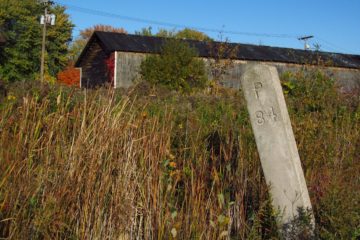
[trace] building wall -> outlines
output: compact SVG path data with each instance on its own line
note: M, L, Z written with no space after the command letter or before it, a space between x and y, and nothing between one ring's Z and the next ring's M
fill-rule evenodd
M140 73L140 68L141 62L145 59L147 54L139 53L120 52L116 52L115 63L114 86L116 88L127 88L133 85L136 80L138 80L140 76L139 71Z
M105 63L108 56L106 54L102 49L98 42L94 42L90 47L86 54L83 58L81 65L81 87L90 88L103 85L109 82L107 67Z
M117 59L115 71L115 83L114 87L118 88L122 87L126 88L131 86L136 81L140 79L139 71L142 60L146 58L147 54L139 53L121 52L117 52ZM331 77L333 77L341 87L343 91L348 92L356 89L360 89L360 69L355 69L335 68L329 67L307 66L306 69L318 68L321 69ZM227 87L238 89L240 88L240 76L243 74L245 66L250 63L250 61L234 60L230 61L226 59L221 62L228 65L226 73L221 76L220 84ZM287 71L296 72L305 69L304 65L268 62L261 62L251 61L252 63L272 65L276 67L280 75ZM212 70L214 72L214 60L203 58L208 72L209 79L213 78Z

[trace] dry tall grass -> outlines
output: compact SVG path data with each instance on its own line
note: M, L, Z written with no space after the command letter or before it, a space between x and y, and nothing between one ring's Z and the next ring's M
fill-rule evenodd
M117 93L110 91L74 92L66 90L51 90L46 93L16 93L16 89L10 89L9 94L0 111L0 237L14 239L216 239L232 237L236 239L267 239L280 237L276 231L275 214L271 208L247 114L240 94L227 91L220 96L201 94L186 97L173 94L161 97L152 97L145 91L135 90L135 94L145 93L146 97L122 96L120 101ZM360 111L358 99L347 100L338 95L323 76L316 73L310 76L298 75L286 76L282 81L287 84L294 76L298 82L287 94L289 109L317 220L317 236L324 239L356 237L360 230L360 154Z

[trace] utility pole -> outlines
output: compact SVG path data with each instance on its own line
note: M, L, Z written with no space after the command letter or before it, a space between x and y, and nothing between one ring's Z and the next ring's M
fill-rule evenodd
M39 0L39 2L45 5L44 14L43 18L42 16L40 22L42 24L43 24L42 48L41 53L41 57L40 76L41 82L44 82L44 78L45 62L46 41L46 37L47 25L49 23L52 25L56 24L55 23L55 15L49 15L48 12L48 6L51 4L53 4L53 2L49 0Z
M44 71L45 55L46 35L47 17L47 3L44 4L46 4L44 12L43 32L42 41L42 45L41 60L40 75L41 81L43 84L44 80Z
M309 50L310 48L310 47L307 43L308 40L312 38L314 38L314 36L312 35L307 36L299 37L298 40L303 41L304 41L304 50Z

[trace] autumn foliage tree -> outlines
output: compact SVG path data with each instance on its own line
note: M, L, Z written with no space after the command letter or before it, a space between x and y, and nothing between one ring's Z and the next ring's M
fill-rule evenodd
M58 82L70 86L80 86L80 70L71 65L69 65L64 71L60 72L57 76Z

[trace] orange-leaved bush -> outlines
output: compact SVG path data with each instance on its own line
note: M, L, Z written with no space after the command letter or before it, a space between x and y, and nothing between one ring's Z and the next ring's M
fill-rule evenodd
M72 66L69 66L63 71L59 73L58 74L57 78L60 83L71 86L79 86L80 84L80 69L78 69Z

